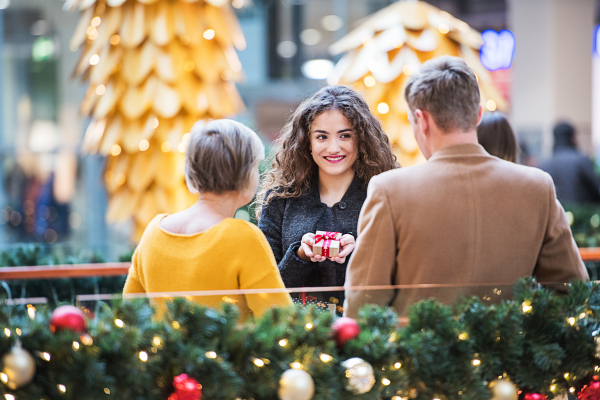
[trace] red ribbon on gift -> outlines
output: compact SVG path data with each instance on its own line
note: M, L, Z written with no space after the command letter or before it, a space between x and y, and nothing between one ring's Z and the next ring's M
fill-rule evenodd
M323 257L329 258L329 249L332 241L340 241L340 239L337 239L337 234L341 232L325 232L325 234L323 235L316 235L314 239L314 244L318 243L322 240L324 240L322 254Z

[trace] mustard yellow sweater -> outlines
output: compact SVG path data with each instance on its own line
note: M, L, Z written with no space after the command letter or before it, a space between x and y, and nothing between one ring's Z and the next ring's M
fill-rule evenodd
M272 251L264 235L256 226L243 220L228 218L204 232L190 235L170 233L160 228L160 222L167 214L162 214L155 217L147 227L138 246L135 250L123 293L138 293L249 289L284 288ZM223 301L237 305L245 318L251 311L256 317L272 306L287 306L292 304L289 294L285 293L262 294L194 296L193 300L208 306L218 308ZM159 316L164 310L164 302L157 301Z

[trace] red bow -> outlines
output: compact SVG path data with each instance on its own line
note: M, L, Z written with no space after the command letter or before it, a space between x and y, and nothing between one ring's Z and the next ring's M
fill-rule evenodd
M174 378L173 383L174 388L175 386L175 392L169 396L169 400L201 400L202 396L202 386L193 378L189 377L185 374L182 374Z
M316 244L320 242L322 240L338 240L336 237L339 232L325 232L325 234L323 235L316 235L314 239L314 244Z

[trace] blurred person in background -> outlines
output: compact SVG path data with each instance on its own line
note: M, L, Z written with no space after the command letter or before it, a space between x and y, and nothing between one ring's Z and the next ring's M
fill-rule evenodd
M362 97L354 90L345 86L330 86L322 89L306 100L297 108L283 129L281 135L274 143L272 169L267 172L257 197L258 205L257 209L258 225L267 238L273 250L284 282L287 287L340 286L344 284L348 259L354 248L359 214L367 193L367 186L371 178L379 173L399 167L386 134ZM316 230L342 233L340 254L336 257L330 258L312 254L312 246ZM343 293L334 293L340 301Z
M576 141L576 133L574 128L570 123L562 122L556 125L553 130L554 138L554 146L552 158L541 163L539 168L549 173L555 184L557 197L560 202L564 204L583 204L600 203L600 177L595 171L595 166L592 160L577 150Z
M484 113L480 123L477 127L477 136L479 144L490 154L504 160L512 162L516 162L517 150L517 145L514 133L505 115L499 112Z
M264 235L255 225L240 219L233 218L237 209L249 203L255 195L259 179L258 165L264 158L264 147L255 132L238 122L230 120L215 120L207 123L199 122L194 126L186 149L185 177L189 190L198 194L198 201L188 209L171 215L161 213L149 223L134 254L123 293L181 292L185 291L284 288L272 251ZM272 306L285 306L293 304L288 293L219 296L196 296L194 301L217 308L223 300L237 305L245 318L251 311L256 317ZM163 299L157 299L159 315L164 311Z

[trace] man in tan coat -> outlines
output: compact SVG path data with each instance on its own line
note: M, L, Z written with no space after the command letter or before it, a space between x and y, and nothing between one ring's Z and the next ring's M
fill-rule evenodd
M566 282L588 276L574 241L563 209L556 198L553 182L549 175L538 169L519 165L491 156L478 144L476 127L481 117L480 94L475 74L460 58L445 56L427 62L407 82L405 96L409 106L409 118L417 143L428 161L420 165L389 171L373 178L368 186L368 195L361 212L357 245L347 270L345 315L356 316L360 307L370 303L393 306L403 315L409 305L420 299L435 297L448 304L461 295L476 294L488 301L494 301L510 293L511 284L519 278L533 275L541 282ZM375 286L398 285L392 290L375 290ZM417 288L403 288L398 286L430 284ZM355 288L360 286L371 286L370 290Z

